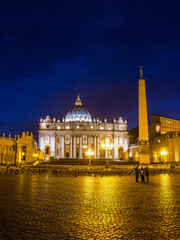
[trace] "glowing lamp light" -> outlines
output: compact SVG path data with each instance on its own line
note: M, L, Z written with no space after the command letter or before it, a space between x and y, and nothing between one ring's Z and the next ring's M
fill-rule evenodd
M88 149L88 151L86 153L87 156L93 156L94 154L93 150L92 152L91 149Z
M101 145L103 149L107 150L107 163L109 166L109 159L110 149L111 151L114 147L114 144L112 143L110 143L110 139L106 139L105 145L104 143Z
M106 145L104 144L102 144L102 148L105 149L106 147Z
M86 152L86 154L89 158L89 168L91 165L91 158L94 154L93 150L92 152L91 149L87 149L89 150Z
M167 155L167 151L164 149L159 153L164 156Z
M103 149L111 150L114 146L112 143L111 144L109 139L106 139L106 143L104 145L104 143L101 145Z

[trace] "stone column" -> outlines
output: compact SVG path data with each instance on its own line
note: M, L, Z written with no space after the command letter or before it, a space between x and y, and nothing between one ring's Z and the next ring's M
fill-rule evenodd
M70 153L69 157L72 158L72 151L73 147L72 149L73 145L72 135L70 138Z
M92 148L91 147L91 137L88 137L88 149Z
M55 135L54 135L50 136L50 138L51 140L49 146L50 144L50 156L55 157L55 153L56 155L55 150L55 146L56 142L55 144L56 139L54 138L56 138Z
M55 152L54 157L57 158L57 134L55 132Z
M64 158L64 136L62 136L61 139L61 157Z
M73 158L76 158L76 137L75 135L73 141L74 139L74 145L73 154Z
M79 158L82 158L82 137L79 137Z
M118 138L116 135L114 138L114 159L118 159Z
M99 135L97 138L97 158L99 158Z
M96 135L94 138L94 158L96 158Z

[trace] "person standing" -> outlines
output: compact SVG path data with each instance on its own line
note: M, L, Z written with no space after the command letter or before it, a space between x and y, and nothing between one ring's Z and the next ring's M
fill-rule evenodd
M149 168L147 167L145 167L144 171L145 173L146 181L149 182Z
M136 182L138 182L139 176L139 165L137 165L135 169L136 178Z
M143 167L142 166L140 172L141 178L141 182L145 182L144 174L145 174Z

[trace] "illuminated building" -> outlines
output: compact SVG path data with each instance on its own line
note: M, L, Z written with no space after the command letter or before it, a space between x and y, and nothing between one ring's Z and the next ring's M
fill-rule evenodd
M109 158L118 159L122 159L127 158L126 153L128 149L129 145L129 140L127 128L127 121L122 119L121 117L117 120L114 119L114 122L107 122L107 118L103 122L98 119L92 118L90 114L87 109L83 107L83 106L78 94L78 97L75 103L75 106L69 110L65 117L60 122L60 119L52 119L48 116L44 119L41 118L39 125L39 146L42 151L44 151L44 157L46 158L53 157L57 159L64 158L81 158L87 157L86 153L88 149L92 149L94 152L94 158L107 158L108 154L106 149L103 149L102 144L108 139L109 142L114 144L114 148L109 152Z
M180 160L180 132L176 132L169 132L165 134L161 135L158 136L151 141L151 149L150 147L151 153L151 162L179 162ZM165 153L167 154L162 154Z
M151 124L149 126L149 131L150 139L151 139L159 135L161 135L167 133L167 132L180 131L180 120L175 119L159 115L152 115L151 118Z
M11 134L9 134L9 137L5 137L5 134L3 134L3 137L0 137L0 162L4 164L17 164L30 163L37 159L36 153L37 149L37 146L32 133L29 136L29 132L25 133L24 131L22 134L22 136L19 135L14 138L11 137Z
M154 162L179 162L180 160L180 120L175 119L159 115L152 115L151 118L151 124L149 125L149 129L151 148L151 161ZM167 154L164 155L162 154L163 152Z

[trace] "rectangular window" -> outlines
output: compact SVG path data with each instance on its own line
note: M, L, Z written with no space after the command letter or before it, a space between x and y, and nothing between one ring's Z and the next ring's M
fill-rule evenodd
M122 125L119 125L119 130L122 130Z
M58 136L57 141L57 143L61 142L58 140L60 140Z

